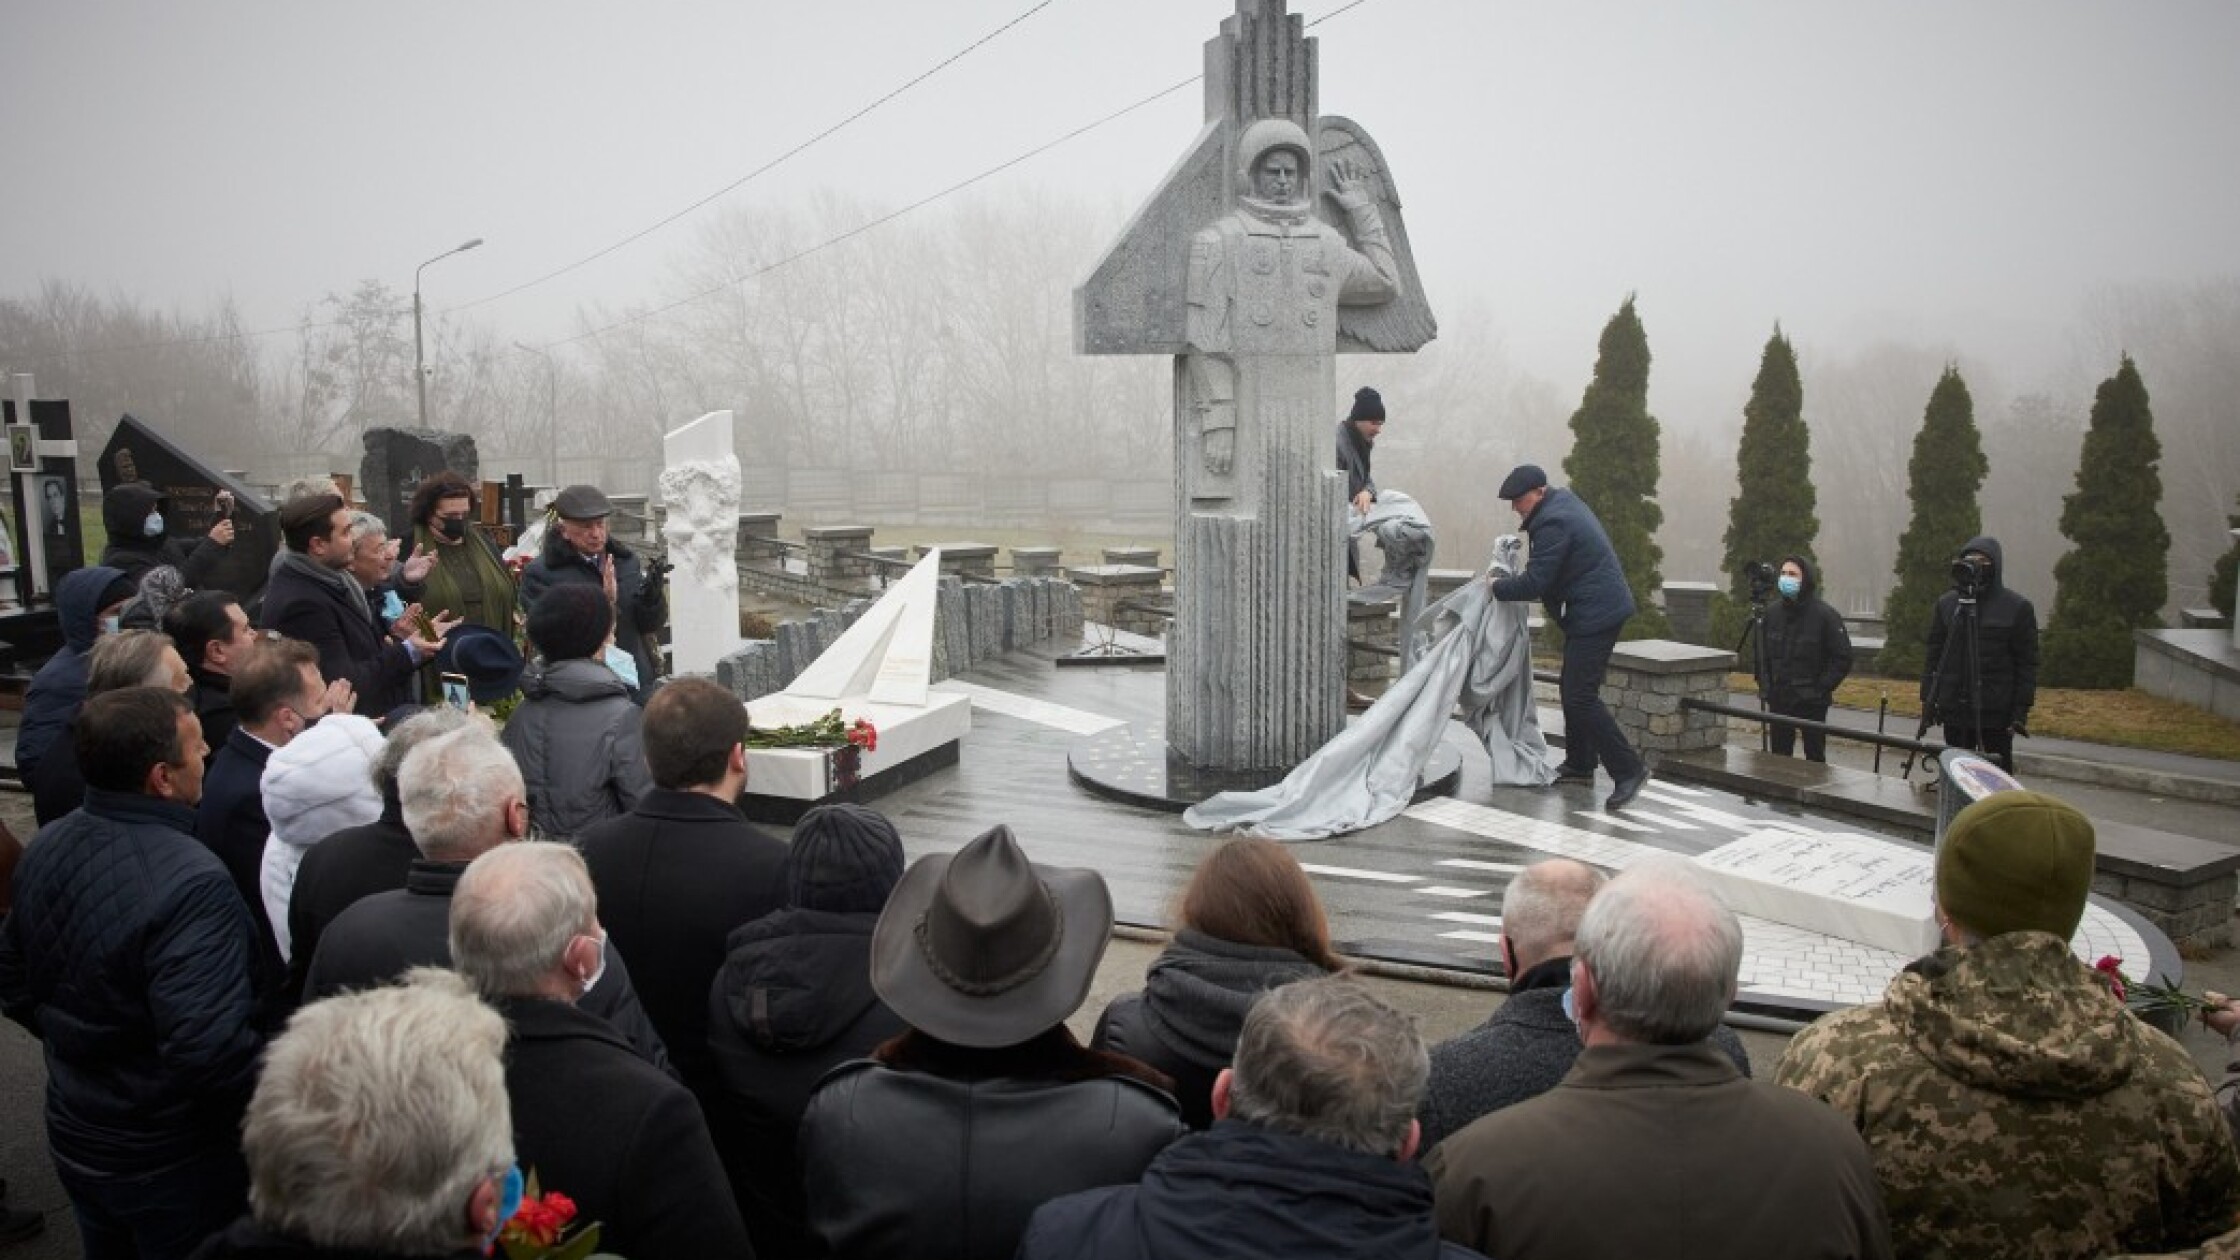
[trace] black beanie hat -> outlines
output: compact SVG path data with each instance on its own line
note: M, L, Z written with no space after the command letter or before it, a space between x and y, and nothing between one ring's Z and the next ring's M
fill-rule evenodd
M133 599L138 593L138 587L132 578L120 575L108 583L104 588L95 606L96 610L127 602Z
M837 913L877 912L882 909L904 873L901 839L890 821L877 811L850 802L816 807L803 814L792 836L784 869L789 907Z
M1346 419L1350 422L1373 420L1383 421L1386 417L1385 409L1378 391L1372 387L1365 386L1356 391L1351 411Z
M568 582L548 588L537 600L528 613L526 628L531 643L547 662L591 658L599 653L615 620L602 587L580 582Z

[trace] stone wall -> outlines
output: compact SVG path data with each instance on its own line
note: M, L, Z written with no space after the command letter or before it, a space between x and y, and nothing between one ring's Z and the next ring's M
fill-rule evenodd
M2240 878L2229 872L2190 885L2103 869L2095 873L2092 892L2117 899L2134 908L2181 948L2221 947L2231 943L2231 923L2236 892L2240 892Z
M1683 698L1725 703L1728 697L1727 676L1735 667L1736 656L1729 651L1664 640L1620 642L1611 659L1603 694L1627 740L1645 754L1717 748L1727 741L1726 717L1682 706Z
M939 581L931 676L937 680L960 674L1009 651L1049 641L1074 642L1080 638L1083 625L1082 595L1071 583L1047 577L1012 578L998 583L967 583L953 576ZM778 626L775 639L749 641L717 663L716 679L745 701L782 690L840 637L874 602L869 595ZM755 570L742 570L742 579L750 582Z

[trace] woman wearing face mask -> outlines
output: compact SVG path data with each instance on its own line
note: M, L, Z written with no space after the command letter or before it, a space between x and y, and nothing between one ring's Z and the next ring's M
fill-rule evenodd
M470 624L485 626L511 637L516 633L516 585L497 548L476 522L479 506L476 490L459 474L446 470L424 479L414 494L408 514L412 526L401 543L399 593L407 603L418 602L427 608L446 608Z
M571 583L546 590L529 609L526 632L538 658L524 670L520 682L523 699L500 735L523 773L533 824L543 836L573 838L592 823L629 812L652 786L640 739L642 711L631 701L629 683L613 666L633 664L630 657L613 649L614 609L599 587Z
M1792 554L1783 559L1776 584L1781 596L1765 613L1761 629L1763 647L1758 660L1760 696L1773 714L1825 722L1835 688L1849 675L1852 662L1851 645L1841 616L1818 595L1818 576L1810 560ZM1785 757L1793 754L1797 728L1770 724L1769 735L1772 753ZM1806 760L1824 763L1826 735L1809 729L1802 734Z
M221 516L201 540L173 537L174 511L169 499L144 481L118 484L103 496L102 515L109 539L99 563L121 572L137 586L144 573L158 566L177 567L188 589L210 586L219 564L234 541L235 527L231 519Z

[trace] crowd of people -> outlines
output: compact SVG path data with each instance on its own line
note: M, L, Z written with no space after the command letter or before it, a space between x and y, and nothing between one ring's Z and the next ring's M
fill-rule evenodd
M464 660L449 602L493 572L454 525L473 502L446 482L420 496L409 555L321 490L283 507L281 627L268 592L263 634L231 595L182 593L151 630L101 624L140 593L113 567L65 585L91 632L73 647L76 699L51 723L39 761L76 783L0 885L0 1008L44 1043L48 1148L90 1258L466 1256L571 1211L611 1255L920 1258L1679 1255L2081 1257L2240 1247L2239 1085L2219 1096L2178 1044L2140 1021L2069 948L2094 877L2092 824L2052 796L2002 791L1960 812L1935 859L1941 947L1897 976L1883 1001L1816 1022L1761 1080L1723 1018L1738 993L1741 924L1684 858L1644 858L1613 874L1561 858L1518 871L1502 895L1500 952L1511 993L1483 1025L1435 1047L1353 972L1301 864L1279 843L1233 838L1207 852L1178 900L1174 935L1136 991L1083 1010L1114 926L1111 893L1097 872L1042 864L1007 826L910 863L893 822L858 804L812 808L783 842L746 821L746 711L712 680L630 675L662 608L604 531L575 519L537 592L482 590L476 612L521 608L531 650L478 682L517 680L527 698L501 734L479 713L416 704L423 670ZM1574 597L1581 680L1595 672L1604 626ZM426 617L413 598L382 628L387 583L443 592ZM1555 502L1542 477L1511 488L1524 515ZM605 515L603 495L573 487L561 509ZM1601 750L1621 789L1643 772ZM1509 599L1563 589L1528 576Z

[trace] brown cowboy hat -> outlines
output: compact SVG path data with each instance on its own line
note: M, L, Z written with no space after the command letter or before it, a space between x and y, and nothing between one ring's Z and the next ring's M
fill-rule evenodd
M1092 870L1053 867L1029 862L1008 827L999 824L953 854L922 857L907 870L880 915L872 940L871 977L876 993L911 1026L940 1040L967 1047L993 1048L1019 1044L1064 1021L1083 1001L1107 945L1112 919L1112 901L1102 877Z

